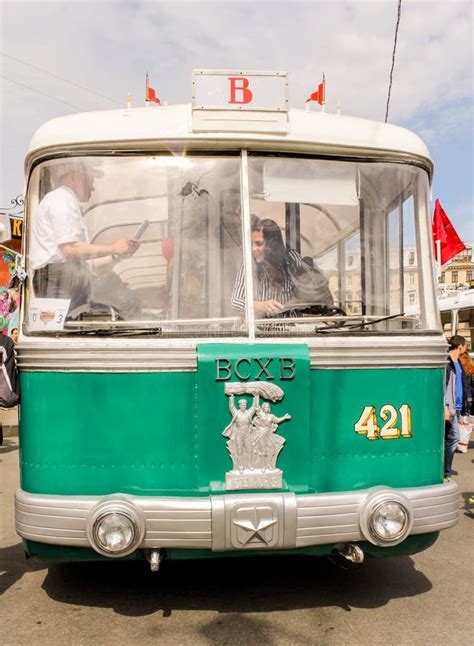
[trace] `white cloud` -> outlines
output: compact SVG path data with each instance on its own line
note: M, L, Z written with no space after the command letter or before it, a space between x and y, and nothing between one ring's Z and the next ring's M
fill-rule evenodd
M442 110L434 111L430 114L425 113L413 119L412 126L423 139L430 145L440 145L449 138L456 138L465 136L465 133L472 129L473 109L471 101L448 103Z

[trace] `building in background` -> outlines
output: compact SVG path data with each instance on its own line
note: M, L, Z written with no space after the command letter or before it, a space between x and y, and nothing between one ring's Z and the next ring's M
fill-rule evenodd
M474 287L474 270L473 247L473 243L466 243L466 249L462 251L455 256L447 263L443 266L441 275L438 284L438 288L441 293L448 291L452 291L465 288Z
M338 258L338 253L334 249L324 257L316 259L317 265L323 270L329 281L329 286L336 302L349 314L358 314L362 313L360 247L355 246L346 252L344 257L345 267L342 280L337 270ZM403 312L419 305L419 266L416 248L412 246L408 246L401 250L397 248L390 250L390 273L388 277L389 287L385 293L390 295L390 309L392 313ZM451 294L456 291L474 288L474 272L473 243L466 243L466 249L459 253L443 266L438 285L438 291L440 296Z
M341 276L337 270L338 257L337 252L333 250L323 258L316 259L317 266L323 270L329 281L329 287L337 303L349 314L361 314L362 310L360 247L350 248L344 255L345 268L341 283ZM393 314L404 311L408 305L415 306L419 304L419 266L415 247L408 247L402 250L398 249L390 249L390 269L389 274L386 278L388 289L382 291L389 295L390 301L390 310Z

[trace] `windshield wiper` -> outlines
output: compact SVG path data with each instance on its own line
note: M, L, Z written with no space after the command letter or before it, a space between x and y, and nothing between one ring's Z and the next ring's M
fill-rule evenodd
M162 328L158 327L139 329L133 327L127 328L123 327L121 328L93 328L87 329L83 328L57 331L52 332L50 336L90 336L103 337L122 336L126 337L139 336L162 336ZM41 336L43 336L44 332L41 332Z
M317 327L314 330L315 333L330 333L335 331L339 331L342 327L344 331L358 329L364 329L366 326L375 324L389 320L405 316L405 313L400 313L391 315L368 321L364 321L360 323L348 325L345 325L346 320L342 322L338 325L323 326Z
M127 337L136 336L162 336L162 327L156 327L154 328L141 329L131 328L119 328L107 331L102 331L104 332L103 336L123 336Z

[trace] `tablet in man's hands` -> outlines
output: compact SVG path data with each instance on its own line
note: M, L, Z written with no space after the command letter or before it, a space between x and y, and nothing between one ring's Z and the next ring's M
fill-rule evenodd
M139 240L144 234L146 230L150 223L149 220L145 219L140 225L133 236L134 241L135 240Z

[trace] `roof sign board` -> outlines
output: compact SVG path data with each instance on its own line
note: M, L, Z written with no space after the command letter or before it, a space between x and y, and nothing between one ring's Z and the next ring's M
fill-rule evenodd
M288 74L283 72L218 70L193 70L192 83L193 131L216 131L287 132L287 115L289 107L288 86Z

